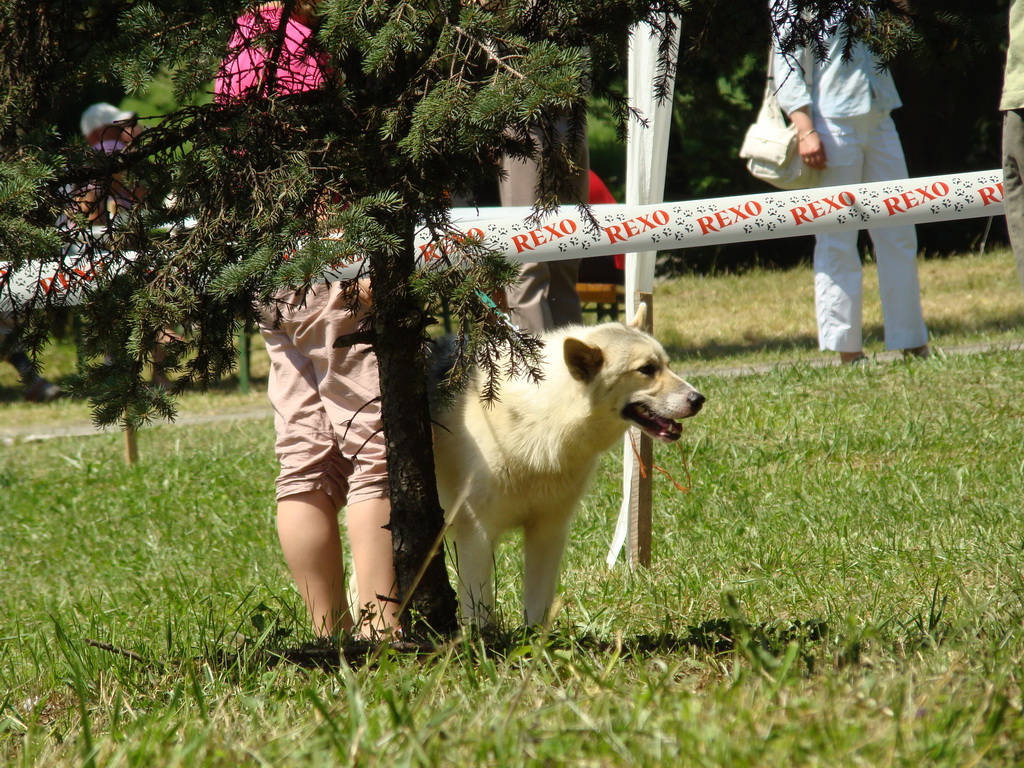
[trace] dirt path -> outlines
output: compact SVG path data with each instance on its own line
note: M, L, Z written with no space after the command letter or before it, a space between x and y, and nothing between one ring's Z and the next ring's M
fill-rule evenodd
M82 437L121 431L116 427L98 428L89 422L76 422L48 428L44 423L16 428L6 429L0 428L0 445L9 446L23 442L31 442L68 437ZM689 374L694 379L705 377L735 377L765 374L777 370L799 366L820 367L838 366L838 360L833 357L824 358L809 361L743 366L729 366L704 368ZM146 428L162 428L231 421L257 419L271 419L274 413L269 406L238 411L216 412L180 416L173 423L161 422ZM1024 351L1024 341L993 344L967 345L937 349L935 353L938 357L973 354L994 350ZM871 359L877 363L893 362L901 358L901 352L894 351L875 354Z
M7 446L22 442L32 442L65 437L81 437L120 432L120 428L115 426L99 428L89 422L75 422L53 427L40 424L12 429L0 429L0 445ZM264 408L225 412L209 412L200 414L179 416L174 422L158 422L146 428L161 428L263 418L270 420L274 415L269 405Z

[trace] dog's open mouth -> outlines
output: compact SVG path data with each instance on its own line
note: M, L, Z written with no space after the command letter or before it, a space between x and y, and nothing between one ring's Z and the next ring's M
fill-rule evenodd
M635 423L646 433L655 439L665 442L673 442L679 439L683 428L677 421L662 417L654 413L646 406L640 403L630 403L623 410L623 415L626 419Z

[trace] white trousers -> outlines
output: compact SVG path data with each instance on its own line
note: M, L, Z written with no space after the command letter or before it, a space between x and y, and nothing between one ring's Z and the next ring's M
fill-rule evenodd
M857 247L858 231L818 234L814 253L815 295L820 350L855 352L862 350L863 300L862 267ZM886 112L852 118L832 119L817 117L815 123L824 144L828 166L821 174L820 185L830 186L908 178L906 161L894 123ZM877 266L886 349L909 349L926 345L928 337L921 306L917 266L917 241L913 225L869 229Z

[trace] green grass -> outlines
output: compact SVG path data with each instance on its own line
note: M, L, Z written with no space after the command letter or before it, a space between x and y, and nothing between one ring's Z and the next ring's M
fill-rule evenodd
M809 266L779 272L756 269L739 275L689 276L659 284L655 292L655 327L660 340L693 370L724 365L782 362L820 358L814 321L813 276ZM1019 341L1024 327L1024 298L1009 250L997 249L984 254L922 261L919 269L923 310L933 345L946 348L981 343ZM877 273L873 264L867 264L864 274L864 348L868 355L884 351Z
M13 443L0 452L0 765L53 766L421 765L1012 766L1024 762L1021 679L1024 674L1024 451L1024 354L1000 347L1021 336L1021 296L1006 252L939 262L950 271L923 278L925 295L947 280L934 347L994 341L994 351L845 369L798 364L821 356L801 338L813 327L811 317L784 304L793 283L809 294L808 272L688 279L658 288L658 327L703 353L677 360L708 399L704 412L686 423L681 449L658 446L655 460L682 488L657 477L653 566L650 570L608 569L603 562L617 510L621 457L608 455L576 521L562 579L561 604L550 635L507 642L498 653L469 640L424 658L387 653L374 665L315 672L234 653L242 636L252 645L307 641L300 605L280 556L273 525L271 424L263 418L142 430L139 466L125 466L119 434ZM519 615L518 551L511 540L498 557L499 601L509 631ZM708 332L665 325L670 310L731 320L736 307L758 308L738 330ZM2 405L5 416L60 422L74 403L44 406ZM251 407L228 388L182 409L190 413ZM752 377L719 376L711 364L794 363ZM132 652L133 658L94 647L89 639ZM785 344L787 323L800 328L791 345ZM783 339L766 350L759 338Z

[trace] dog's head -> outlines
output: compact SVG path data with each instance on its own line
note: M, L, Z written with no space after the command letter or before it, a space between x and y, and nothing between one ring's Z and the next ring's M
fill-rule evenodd
M562 343L565 362L573 378L587 385L595 408L599 410L612 410L622 419L637 426L651 437L663 442L674 442L681 436L681 427L677 420L693 416L699 412L705 400L702 394L670 370L668 356L662 346L652 337L641 330L646 314L646 304L641 304L633 320L627 325L612 323L596 326L581 338L567 336Z

